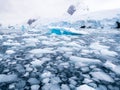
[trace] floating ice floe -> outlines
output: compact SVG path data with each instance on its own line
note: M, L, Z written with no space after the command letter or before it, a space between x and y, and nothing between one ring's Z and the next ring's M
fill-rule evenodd
M38 60L40 59L36 59L31 62L32 66L37 67L41 66L41 65L47 61L51 60L48 58L41 58L43 59ZM30 67L29 66L29 68L30 68Z
M4 74L0 74L0 83L9 82L14 82L18 80L17 75L13 74L9 75Z
M102 85L99 85L97 89L98 90L108 90L106 86ZM116 90L116 89L115 88L115 90Z
M3 45L10 46L20 46L22 44L15 42L11 42L13 43L9 42L4 42Z
M6 54L14 54L16 52L12 50L8 50L7 49Z
M48 78L52 76L52 73L48 71L44 71L46 72L42 73L41 78Z
M49 83L50 79L48 78L44 78L42 81L42 83L46 83L45 84Z
M63 35L80 35L89 34L87 32L83 31L78 31L72 28L63 28L58 27L54 28L50 28L50 32L49 30L48 34L52 34Z
M36 47L36 43L32 42L33 43L29 42L28 44L28 42L23 46L28 47Z
M98 42L94 42L96 43L92 43L90 46L90 48L97 50L100 50L109 49L109 46L102 45Z
M118 55L117 52L108 50L106 49L104 49L99 52L103 55L112 56L117 56Z
M108 50L110 47L108 46L102 45L98 42L94 42L96 43L92 43L90 46L90 48L94 49L99 51L99 54L110 56L114 56L118 55L117 52Z
M68 86L64 84L62 84L61 89L64 90L70 90L69 86Z
M95 90L95 89L87 85L82 85L76 88L78 89L75 90Z
M73 47L79 47L80 48L81 47L78 43L74 42L69 42L65 45L68 46L73 46L71 47L75 46Z
M47 49L34 49L28 52L31 52L29 53L35 54L39 54L50 53L54 53L54 51Z
M30 43L35 43L39 42L39 40L35 38L27 38L23 39L25 42Z
M68 52L72 51L71 52L74 50L69 47L61 47L56 50L61 51Z
M31 88L31 90L39 90L40 86L38 85L32 85Z
M34 66L37 67L41 66L44 62L44 61L39 60L35 60L30 63Z
M35 47L36 45L39 41L38 39L34 38L26 38L22 40L25 42L25 46L28 47Z
M87 83L85 84L93 82L93 80L86 78L85 78L83 82L83 83Z
M11 90L15 88L15 84L10 84L9 86L9 90L10 88Z
M54 84L59 84L61 81L62 80L58 77L52 77L50 80L51 83Z
M40 83L40 81L35 78L31 78L27 81L32 85L36 85Z
M3 38L0 34L0 39L4 39Z
M96 71L98 72L91 72L91 74L93 77L94 78L99 79L97 80L105 81L113 83L114 82L113 78L112 78L107 74L101 71Z
M86 35L90 34L86 31L84 30L77 30L73 28L65 28L71 31L72 32L84 35L88 34Z
M51 84L45 84L42 88L42 90L61 90L59 85L57 84L53 84L49 83Z
M120 75L120 65L118 65L118 66L109 61L107 61L104 65L104 66L117 74Z
M102 62L100 60L96 59L83 58L81 57L75 56L71 56L70 59L71 61L77 63L77 64L81 63L86 64L102 64Z

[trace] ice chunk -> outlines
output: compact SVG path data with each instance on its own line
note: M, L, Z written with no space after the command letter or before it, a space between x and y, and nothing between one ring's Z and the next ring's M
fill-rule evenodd
M32 67L26 67L26 71L30 72L34 70L33 69Z
M3 38L0 34L0 39L4 39Z
M95 89L87 85L82 85L76 88L78 89L75 90L95 90Z
M86 73L90 71L89 67L82 67L81 69L83 73Z
M20 46L20 43L16 42L11 42L13 43L9 42L4 42L3 45L10 46Z
M24 66L20 64L16 64L16 65L15 69L20 73L25 73L25 71Z
M70 66L68 62L63 62L65 63L61 63L58 65L65 67L63 68L68 68Z
M31 78L27 81L32 85L35 85L41 83L35 78Z
M92 53L92 51L85 49L84 48L81 52L86 55L87 54Z
M28 52L31 52L29 53L35 54L39 54L50 53L54 53L54 51L46 49L34 49Z
M115 56L118 55L116 52L108 50L108 49L111 47L102 45L98 42L94 42L96 43L92 43L90 46L90 48L97 50L99 50L99 52L103 55L111 56Z
M63 84L62 83L61 89L64 90L70 90L70 89L67 85Z
M45 36L39 36L38 39L43 40L49 39Z
M46 84L49 83L50 79L48 78L44 78L42 82Z
M108 84L108 89L113 90L115 90L114 87L115 86L109 85Z
M45 61L37 60L37 59L33 61L32 60L31 64L36 67L37 67L41 66L44 62Z
M57 84L45 84L42 88L42 90L60 90L60 86Z
M96 43L92 43L90 46L90 48L98 50L110 49L108 48L110 47L102 45L98 42L94 42Z
M75 42L69 42L65 45L67 46L71 46L74 47L72 46L77 47L81 48L81 46Z
M39 90L39 87L41 86L37 85L32 85L31 88L31 90Z
M33 43L29 42L31 43L27 43L26 42L25 47L35 47L36 45L36 43L32 42Z
M6 54L14 54L16 52L12 50L8 50L7 49Z
M87 84L92 87L97 88L97 84L92 82Z
M71 85L76 86L77 84L77 83L74 79L74 77L70 77L72 78L69 78L69 82Z
M15 88L19 88L20 89L25 87L26 85L26 81L22 80L20 80L15 84Z
M59 77L55 77L51 78L51 83L53 84L57 84L61 82L61 81Z
M39 40L35 38L27 38L23 39L23 40L28 43L34 42L35 43L39 42Z
M77 30L73 28L68 28L68 30L71 30L69 31L76 33L85 35L83 34L90 34L86 31L81 30Z
M9 87L10 90L14 89L15 88L15 84L10 84Z
M13 74L10 75L0 74L0 83L7 82L14 82L18 80L17 75Z
M118 66L109 61L107 61L104 65L105 67L111 70L117 74L119 74L120 76L120 66L118 64Z
M88 83L93 82L93 80L86 78L85 78L83 82L84 83Z
M91 75L95 78L102 81L112 82L113 84L114 81L109 75L101 71L102 72L91 72Z
M117 52L107 50L105 49L104 49L100 51L102 55L115 56L119 55L116 53Z
M67 47L61 47L56 50L61 51L69 52L73 50L72 49Z
M100 86L96 89L99 90L108 90L106 89L108 88L103 85L98 85Z
M101 64L101 61L97 59L92 59L79 57L75 56L71 56L70 59L72 61L76 63L80 63L79 62L87 64Z
M46 71L40 76L43 78L47 78L52 76L51 72L47 71Z
M42 44L48 45L52 45L53 43L54 42L46 41L42 41Z
M50 61L50 58L41 58L43 59L38 60L40 59L35 59L30 63L34 66L37 67L41 66L44 62L49 61ZM30 67L29 68L30 70Z
M51 30L47 33L50 34L63 35L80 35L85 34L85 32L79 31L73 30L75 31L71 30L70 29L70 28L65 29L67 28L51 28L53 29L49 29Z

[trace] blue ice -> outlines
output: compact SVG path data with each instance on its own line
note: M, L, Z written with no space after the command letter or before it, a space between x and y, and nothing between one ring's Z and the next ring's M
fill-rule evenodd
M81 34L70 31L66 30L67 29L56 28L52 28L51 30L50 28L50 33L49 34L64 35L81 35Z

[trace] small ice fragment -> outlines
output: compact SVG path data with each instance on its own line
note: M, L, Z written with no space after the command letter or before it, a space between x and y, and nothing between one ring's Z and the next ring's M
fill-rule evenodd
M31 90L39 90L39 87L41 86L37 85L32 85L31 88Z
M82 85L76 88L78 89L75 90L95 90L95 89L87 85Z

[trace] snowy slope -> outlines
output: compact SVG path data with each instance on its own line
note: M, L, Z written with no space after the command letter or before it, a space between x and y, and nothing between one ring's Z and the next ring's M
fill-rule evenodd
M108 19L117 18L119 16L120 18L120 9L115 9L111 10L105 10L93 12L88 12L85 14L81 14L81 15L78 13L79 11L75 13L72 17L73 18L75 19L73 20L81 20L92 19L97 20Z
M85 26L87 28L115 28L117 27L116 22L118 21L119 23L120 19L120 9L115 9L113 10L98 11L96 12L85 12L81 14L79 10L74 13L75 14L71 15L66 14L61 17L57 18L53 18L55 19L51 18L47 19L46 17L46 19L40 18L36 19L38 20L32 24L32 26L38 28L43 25L52 26L50 25L54 26L67 27L65 26L69 27L67 26L71 27L73 26L79 28L83 26Z

